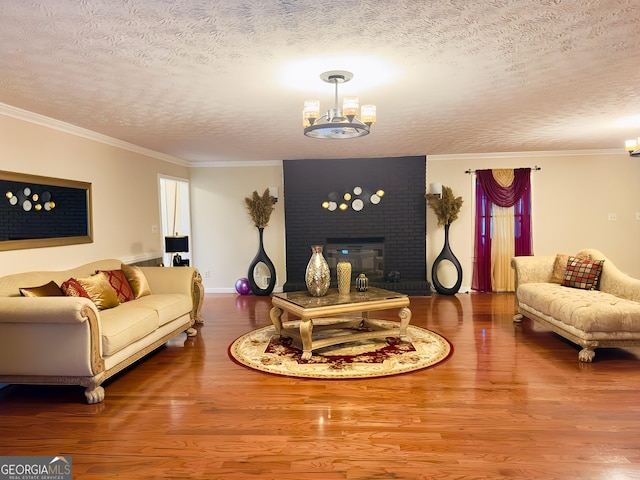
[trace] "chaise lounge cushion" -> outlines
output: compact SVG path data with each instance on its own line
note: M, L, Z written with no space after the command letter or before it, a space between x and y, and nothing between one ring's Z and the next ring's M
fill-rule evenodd
M596 290L602 270L603 260L595 260L579 259L575 257L569 257L562 285L569 287L590 290Z
M526 309L530 308L546 316L564 323L587 333L604 332L640 332L640 303L622 298L602 291L569 288L553 283L530 283L519 285L517 292L518 300L521 306Z

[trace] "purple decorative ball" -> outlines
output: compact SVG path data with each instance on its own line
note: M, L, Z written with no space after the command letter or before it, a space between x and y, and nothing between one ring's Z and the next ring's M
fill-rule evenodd
M236 291L241 295L248 295L250 292L250 287L248 278L241 278L236 281L235 286Z

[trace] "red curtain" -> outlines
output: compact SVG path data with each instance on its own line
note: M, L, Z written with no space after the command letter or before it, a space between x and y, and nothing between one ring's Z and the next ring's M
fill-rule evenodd
M473 290L484 292L492 292L491 268L492 208L494 204L503 207L514 207L514 227L515 255L520 256L532 255L531 206L530 168L514 169L514 180L510 186L504 187L498 184L493 176L492 170L476 170L476 218L472 286Z

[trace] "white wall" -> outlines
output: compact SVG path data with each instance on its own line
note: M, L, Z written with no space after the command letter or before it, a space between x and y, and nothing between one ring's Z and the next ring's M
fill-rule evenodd
M108 143L93 139L74 127L43 118L37 120L54 126L47 126L0 113L0 170L24 173L92 183L93 213L93 243L22 250L0 251L0 275L31 270L53 270L66 269L102 258L118 258L125 261L145 260L162 255L163 247L160 232L152 232L152 225L160 225L158 194L158 173L187 178L190 170L185 166L154 158L151 152L144 154L144 149L131 150L117 146L118 142Z
M259 235L249 215L244 199L251 196L254 190L262 194L267 187L278 187L279 197L269 223L264 232L264 246L267 254L274 264L277 276L275 291L281 291L286 280L285 257L284 203L281 161L258 166L192 168L190 177L192 210L193 254L194 264L201 273L206 292L235 292L235 283L238 278L248 277L248 268L259 248Z
M623 271L636 278L640 278L640 224L635 218L636 212L640 212L640 159L632 158L621 149L621 153L598 153L575 155L552 154L500 156L449 156L427 157L427 183L439 182L452 188L455 194L465 200L460 217L450 228L450 242L452 250L463 266L463 290L471 285L473 241L472 222L472 184L476 177L464 173L469 169L510 168L541 166L541 171L532 172L533 219L533 233L534 255L554 255L558 253L574 253L581 248L595 248L600 250ZM427 255L429 268L443 247L444 228L437 228L437 220L431 209L427 211ZM445 285L454 284L452 271L440 268L439 279ZM608 220L608 213L615 213L618 219L613 222Z

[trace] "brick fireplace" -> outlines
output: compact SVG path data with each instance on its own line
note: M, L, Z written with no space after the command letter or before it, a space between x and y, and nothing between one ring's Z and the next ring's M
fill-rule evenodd
M430 295L430 285L426 278L426 202L424 196L426 189L426 156L421 156L360 159L312 160L287 160L283 161L287 280L284 291L305 290L304 273L311 254L311 245L324 245L324 254L332 270L332 286L336 287L335 264L342 259L349 260L353 265L352 276L366 272L372 285L413 295ZM384 192L384 196L374 197L380 189ZM341 202L348 206L344 211L339 208ZM324 202L330 204L329 208L322 207Z

